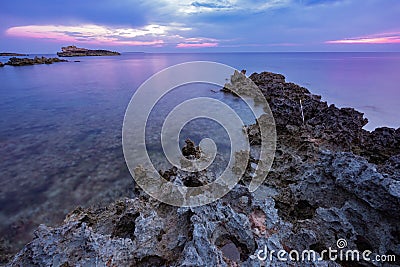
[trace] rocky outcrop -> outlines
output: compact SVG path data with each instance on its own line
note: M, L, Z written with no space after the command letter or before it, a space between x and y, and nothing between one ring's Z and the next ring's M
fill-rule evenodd
M335 151L350 151L358 155L365 157L369 162L381 165L385 163L390 157L400 154L400 129L393 129L385 127L375 129L371 133L361 128L369 122L361 113L351 108L338 108L333 105L328 106L326 102L321 101L321 96L311 94L308 89L292 83L286 83L283 75L266 72L260 74L254 73L250 77L259 87L268 101L276 122L278 135L291 135L296 132L300 134L303 139L316 143L319 147ZM251 138L254 143L260 142L256 137L257 133L253 130L253 134L256 138Z
M4 65L1 61L0 63L0 67L4 67Z
M249 77L259 86L269 103L277 125L278 137L274 163L264 184L255 192L249 192L247 187L257 164L257 153L253 153L243 179L224 197L208 205L194 208L178 208L163 204L149 197L139 188L135 188L135 198L121 200L103 208L77 209L69 214L63 223L57 227L40 226L34 239L10 261L9 266L78 266L265 266L289 266L288 262L279 261L276 254L264 264L257 257L258 250L266 248L270 251L314 250L317 254L330 247L337 250L336 241L341 238L347 240L347 248L361 251L372 250L371 259L376 255L394 255L398 262L387 262L385 266L399 266L400 254L400 176L399 129L382 128L369 133L361 128L368 122L362 114L350 108L340 109L321 101L320 97L312 94L305 88L286 82L283 75L266 73L253 74ZM203 172L188 174L175 168L160 172L164 178L170 181L180 180L185 184L185 176L192 186L199 186L205 183L209 174ZM326 259L315 262L292 262L293 266L382 266L374 262L351 262L330 261ZM260 146L258 125L251 125L247 127L253 151ZM200 149L188 139L183 153L195 159ZM234 79L245 81L243 73L236 72Z
M120 53L112 51L104 50L92 50L84 48L79 48L75 46L69 46L65 47L62 47L62 52L57 52L58 57L72 57L91 56L111 56L120 55Z
M32 59L28 58L19 58L13 57L9 59L9 61L4 65L17 66L35 65L38 64L49 64L61 62L67 62L69 61L57 58L48 58L41 56L43 57L36 57Z
M332 105L328 106L326 102L321 101L321 96L311 94L307 89L293 83L286 83L283 75L264 72L260 74L254 73L250 77L260 88L267 99L274 115L278 130L282 133L287 133L287 128L300 127L302 132L310 138L323 143L325 147L330 149L350 151L355 146L359 147L362 140L362 136L365 131L361 128L369 121L363 117L363 114L351 108L344 108L340 109Z

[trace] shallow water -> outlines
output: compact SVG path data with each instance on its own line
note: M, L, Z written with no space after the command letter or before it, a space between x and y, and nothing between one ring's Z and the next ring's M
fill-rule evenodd
M322 95L324 100L337 105L354 107L365 113L370 120L366 128L371 129L377 126L400 127L400 87L400 53L232 53L210 54L128 54L117 57L90 57L69 59L82 61L44 65L0 68L0 171L0 236L22 246L32 235L32 231L39 223L52 224L60 221L66 213L78 205L86 206L107 203L117 198L131 195L133 183L124 161L121 146L121 130L125 110L135 89L150 76L166 67L187 61L206 60L224 63L239 69L247 69L248 74L265 70L282 73L291 81L307 87L314 93ZM208 96L224 101L237 110L249 124L253 118L247 114L241 102L233 97L219 92L212 92L213 87L208 85L197 85L174 92L160 101L158 108L152 115L148 127L149 149L154 161L160 160L161 167L157 130L162 123L165 114L177 103L194 96ZM230 149L225 132L217 125L200 120L186 127L181 136L181 143L187 136L196 141L209 136L217 136L219 152L223 154ZM8 58L0 58L4 63Z

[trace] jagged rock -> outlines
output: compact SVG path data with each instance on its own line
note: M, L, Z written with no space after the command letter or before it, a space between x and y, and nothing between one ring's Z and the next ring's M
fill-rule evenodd
M377 164L381 164L388 160L392 156L400 154L400 127L396 130L391 128L386 127L382 127L376 129L370 133L365 131L363 140L362 145L365 149L362 149L360 154L368 159L372 162Z
M178 216L176 208L167 207L163 209L159 203L137 198L119 201L106 208L89 210L77 209L69 214L61 227L52 228L41 225L35 234L36 238L19 253L10 264L11 266L17 263L26 266L36 265L45 266L59 266L66 263L70 266L84 265L95 266L128 266L132 265L139 266L160 265L167 262L172 262L179 256L188 237L189 226L187 215Z
M381 168L382 172L386 173L390 175L395 179L400 180L400 154L399 154L389 158Z
M322 101L320 96L311 94L307 89L292 83L286 83L283 75L264 72L262 73L253 73L250 77L259 87L268 101L276 122L278 137L293 139L293 135L301 135L304 141L312 142L321 148L325 148L334 151L350 151L358 155L366 157L369 162L383 165L391 157L400 154L400 128L396 130L386 127L378 128L371 133L361 128L366 125L368 121L361 113L351 108L338 108L333 105L328 106L327 103ZM260 142L258 129L254 126L248 126L249 139L255 144ZM302 110L304 115L304 123L303 121Z
M385 254L390 250L396 254L400 252L397 247L398 237L394 234L398 229L398 212L400 197L399 193L400 185L397 181L378 172L375 167L364 159L347 152L332 153L324 150L316 163L306 165L303 173L296 177L286 190L284 188L276 200L287 204L277 205L281 215L295 225L294 229L313 231L314 238L308 241L308 245L316 245L323 247L334 246L335 238L345 238L349 243L349 247L358 248L356 240L361 238L370 245L370 250L378 253ZM393 234L381 235L374 222L379 221L379 226L382 231ZM296 243L293 235L287 242ZM353 242L353 247L349 242Z
M371 133L361 129L367 121L362 114L353 109L330 106L304 88L291 83L286 83L283 75L264 72L249 76L260 88L268 100L277 125L278 137L274 163L264 184L255 192L249 192L247 187L257 164L257 154L253 153L242 180L224 197L208 205L194 208L178 208L163 204L151 198L139 189L135 190L137 197L116 202L105 208L77 209L69 214L63 224L54 228L41 226L37 232L35 239L13 258L9 266L50 265L151 266L265 266L341 266L358 266L356 262L323 261L313 262L281 262L276 256L264 263L257 259L257 253L262 249L286 251L312 249L318 254L329 247L336 249L336 241L340 238L346 239L348 249L371 250L373 254L394 255L400 261L400 230L399 226L400 194L400 175L399 129L381 128ZM191 173L172 168L159 173L166 179L177 184L183 184L198 180L200 185L216 179L207 171ZM246 85L250 84L243 73L236 72L226 87L229 92L246 92ZM259 130L256 124L247 127L252 149L256 151L260 144ZM200 155L200 150L192 141L188 140L182 154L192 159ZM375 266L370 262L359 262L364 266ZM398 261L384 266L400 266ZM303 109L304 123L302 118L301 105Z
M376 167L368 163L365 159L357 157L349 153L342 153L339 157L334 160L332 164L333 170L333 176L336 177L336 183L340 186L364 201L373 208L382 211L386 212L392 216L400 218L400 213L392 213L400 208L400 181L392 178L387 175L383 175L376 171Z
M312 94L305 88L292 83L286 83L283 75L264 72L260 74L253 73L250 77L259 87L268 101L276 122L278 134L283 134L287 133L287 127L302 127L302 133L309 134L310 139L315 139L323 142L326 147L332 149L338 149L348 151L354 146L360 146L362 135L364 131L362 128L368 121L363 116L363 114L350 108L345 108L339 109L332 105L328 106L326 102L322 102L320 96ZM304 123L303 120L302 111L304 116Z
M4 67L4 65L1 61L0 63L0 67Z
M367 248L376 253L384 254L393 253L399 255L397 244L398 220L393 213L387 215L386 210L391 206L375 205L365 201L368 197L352 187L348 189L341 180L349 173L358 169L366 170L363 180L372 181L381 174L364 159L349 153L322 151L318 161L313 164L307 164L289 186L278 188L278 195L272 194L268 187L263 186L261 190L250 194L246 187L239 184L223 198L206 206L191 208L177 208L160 203L143 194L136 198L117 202L106 208L94 209L78 209L69 214L62 226L55 228L41 226L34 240L15 256L10 265L23 264L57 265L66 262L70 265L94 264L94 258L100 266L108 264L122 266L136 265L157 266L237 266L261 266L257 258L257 251L265 246L270 250L313 249L317 250L335 246L336 238L346 238L349 247L356 249ZM296 207L299 213L292 213L275 202L284 200L280 197L285 191L289 189L291 198L288 204ZM375 201L398 201L399 197L395 195L386 200L387 196L377 194ZM340 266L334 263L322 261L303 266ZM386 188L385 185L370 183L371 189ZM271 263L275 266L286 266L274 257ZM345 166L337 167L342 162L351 162ZM308 208L311 212L307 217L303 214Z

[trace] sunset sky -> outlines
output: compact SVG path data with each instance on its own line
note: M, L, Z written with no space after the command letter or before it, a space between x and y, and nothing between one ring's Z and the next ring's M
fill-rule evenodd
M253 0L225 0L221 1L211 0L95 0L2 0L0 10L0 52L53 53L59 50L61 46L74 45L91 48L102 48L121 51L172 52L289 51L400 51L400 1L396 0Z

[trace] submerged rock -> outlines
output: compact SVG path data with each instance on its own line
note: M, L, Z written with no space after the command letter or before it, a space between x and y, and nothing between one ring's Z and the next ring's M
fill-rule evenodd
M193 158L194 159L199 159L201 155L201 151L198 145L197 147L194 142L192 140L188 139L185 140L185 146L182 148L182 152L183 156L189 159Z
M289 266L375 266L372 262L346 262L323 260L316 262L282 262L274 255L264 263L257 258L259 251L265 249L271 251L314 250L317 254L329 248L337 249L337 239L346 239L348 249L372 250L371 258L375 255L395 255L397 262L387 262L385 266L398 266L400 258L400 171L399 130L384 128L369 132L361 129L367 122L362 113L350 108L340 109L321 101L321 97L311 94L307 89L291 83L286 83L283 75L264 72L260 74L253 74L249 77L259 86L269 103L277 124L278 140L274 163L264 184L255 192L249 192L247 187L257 164L257 156L252 154L243 179L224 197L208 205L194 208L178 208L161 203L151 198L137 187L134 198L121 200L102 208L77 209L69 214L63 223L56 227L40 226L33 241L13 257L8 266L28 266L32 265L53 266L224 266ZM207 172L186 173L176 168L159 172L166 180L184 183L191 180L186 186L200 186L209 179ZM253 151L260 145L258 125L249 125L247 129ZM188 139L182 153L194 159L200 150ZM236 82L247 84L243 73L238 73Z

